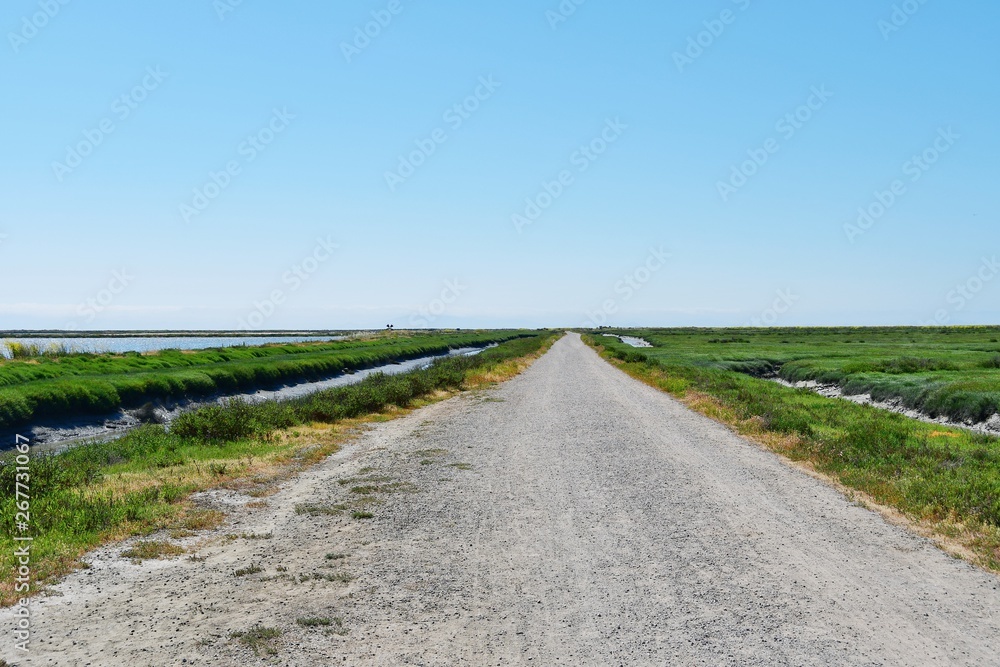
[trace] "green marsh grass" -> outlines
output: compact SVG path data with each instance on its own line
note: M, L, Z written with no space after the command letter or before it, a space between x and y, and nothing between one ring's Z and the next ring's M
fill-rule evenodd
M192 351L164 350L154 353L43 355L0 360L0 427L15 427L38 419L108 413L120 408L139 407L152 401L202 397L254 389L276 387L289 382L312 381L388 363L443 353L455 348L486 345L529 335L518 331L488 331L465 333L432 333L396 334L363 340L236 347Z

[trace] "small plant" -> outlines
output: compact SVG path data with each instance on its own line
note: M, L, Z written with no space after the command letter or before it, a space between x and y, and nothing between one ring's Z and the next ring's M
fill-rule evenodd
M238 535L239 538L247 540L268 540L273 539L273 532L261 533L245 532Z
M324 557L328 560L341 560L347 558L347 555L343 553L327 553Z
M278 655L277 639L281 637L282 631L276 628L269 628L258 625L245 632L233 632L230 636L252 649L256 655Z
M146 541L138 543L132 547L122 552L123 557L132 559L136 563L147 560L167 558L179 555L184 553L184 549L181 547L168 542L160 541Z
M353 576L346 572L327 573L313 572L314 573L304 574L299 576L300 583L312 580L320 580L347 584L353 580Z
M303 627L320 627L329 626L333 623L332 619L324 617L304 617L295 619L297 624Z
M256 565L251 565L244 568L238 569L234 571L234 576L241 577L263 572L263 568Z
M316 515L335 515L341 513L345 508L341 505L334 505L334 506L314 504L300 504L295 507L296 514L313 516Z
M361 510L356 510L351 513L351 518L358 520L366 520L374 518L374 514L370 512Z
M347 635L349 631L347 628L343 627L343 619L339 617L335 617L332 619L337 628L332 630L333 633L342 636Z
M225 514L217 510L193 510L185 514L179 521L171 527L176 529L189 531L210 530L216 528L225 520Z
M229 533L225 535L225 539L232 541L240 539L248 540L263 539L270 539L273 537L272 533L261 534L250 532L243 532L241 533Z

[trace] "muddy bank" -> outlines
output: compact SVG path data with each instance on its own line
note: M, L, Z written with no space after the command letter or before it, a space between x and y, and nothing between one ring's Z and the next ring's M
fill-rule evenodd
M903 404L902 399L892 399L884 401L874 400L870 394L845 394L837 384L824 384L811 380L795 382L789 382L777 376L764 378L787 387L805 389L829 398L838 398L859 404L868 405L898 413L924 422L962 428L992 435L1000 435L1000 414L994 414L989 420L982 422L962 422L950 419L946 416L934 417L930 415L907 407Z
M184 412L236 398L254 402L276 399L289 399L301 397L323 390L354 384L375 373L399 374L427 367L436 360L453 356L477 354L486 348L467 347L455 349L446 354L426 356L341 374L326 379L291 384L271 389L262 389L251 392L218 395L207 398L156 402L145 408L119 410L111 414L60 420L47 420L31 426L0 433L0 452L13 446L15 434L30 438L35 452L55 452L84 442L114 439L149 421L168 424Z

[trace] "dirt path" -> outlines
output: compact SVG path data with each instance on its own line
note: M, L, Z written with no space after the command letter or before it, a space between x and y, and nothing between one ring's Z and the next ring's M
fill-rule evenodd
M601 665L1000 665L1000 580L948 556L731 433L604 363L575 336L567 336L524 374L493 390L446 401L374 428L341 453L287 484L261 508L247 508L248 498L233 494L205 500L233 507L233 522L222 532L245 535L198 551L202 561L180 559L132 564L108 550L95 555L92 568L67 578L54 595L34 603L35 642L28 660L4 643L2 656L17 665ZM280 629L273 656L259 657L230 634L258 625ZM372 520L354 518L334 507L356 497L351 487L381 486ZM301 627L296 618L330 618L330 626ZM251 564L264 571L237 577L233 571ZM4 629L13 625L6 610L0 616Z

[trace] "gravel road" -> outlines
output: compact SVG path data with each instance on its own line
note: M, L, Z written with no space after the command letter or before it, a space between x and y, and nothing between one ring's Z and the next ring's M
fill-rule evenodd
M4 642L2 656L16 665L257 665L1000 665L1000 579L947 555L729 431L613 368L569 334L522 375L494 389L456 397L374 427L337 455L287 483L260 508L235 491L203 494L202 503L228 507L232 521L220 532L244 537L216 540L197 551L201 560L148 561L138 566L119 557L121 545L94 553L91 568L73 575L33 606L34 643L27 659ZM282 630L271 655L259 655L230 635L257 624ZM382 487L368 521L336 510L359 484ZM331 619L329 626L303 627L295 621L305 617ZM236 578L235 568L258 565L262 572ZM0 614L5 630L14 624L7 609Z

